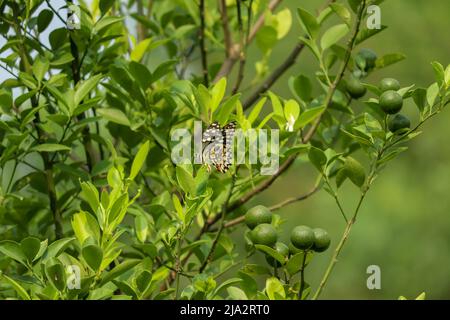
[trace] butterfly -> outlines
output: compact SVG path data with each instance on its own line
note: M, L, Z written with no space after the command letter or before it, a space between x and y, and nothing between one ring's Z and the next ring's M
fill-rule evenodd
M235 134L236 122L234 121L227 124L221 128L218 122L214 121L203 134L202 141L206 145L203 149L203 160L207 165L208 171L210 171L210 164L213 164L217 170L222 173L226 173L232 164L233 150L232 142Z

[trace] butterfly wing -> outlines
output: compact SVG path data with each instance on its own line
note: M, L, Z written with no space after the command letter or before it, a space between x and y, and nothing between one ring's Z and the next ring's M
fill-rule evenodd
M223 141L222 156L222 161L215 167L219 172L223 173L227 172L229 168L232 164L233 158L233 141L235 133L236 123L235 121L229 123L222 128Z
M203 153L203 158L208 164L210 163L214 165L219 172L224 173L228 170L232 163L233 150L232 143L235 134L236 122L233 121L229 123L222 128L220 126L217 122L213 122L204 133L201 141L206 144Z

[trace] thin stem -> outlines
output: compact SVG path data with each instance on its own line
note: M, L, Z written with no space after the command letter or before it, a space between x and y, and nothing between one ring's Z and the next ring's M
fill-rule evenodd
M233 45L231 35L229 24L229 21L227 11L226 1L224 0L219 0L219 7L221 18L222 27L224 36L225 50L225 54L227 58L229 57L232 46Z
M352 227L356 220L357 215L367 192L367 190L362 193L357 206L354 214L351 220L349 220L339 243L336 248L332 257L325 273L321 281L317 290L311 300L316 300L321 293L328 279L336 264L338 260L337 259L344 245L347 240Z
M300 286L298 294L298 299L301 300L302 298L305 285L305 279L304 281L305 274L305 270L306 260L308 252L306 251L304 251L301 268L300 277Z
M200 24L199 41L200 45L201 61L202 65L203 81L205 86L208 87L209 85L208 65L207 58L207 53L205 45L205 0L200 0L199 2L200 20Z
M9 181L6 189L6 193L8 193L10 190L11 185L16 172L16 170L18 165L18 161L14 160L14 165Z
M228 192L227 197L223 205L222 204L222 208L220 216L220 226L217 232L209 252L206 258L203 262L199 270L199 273L202 273L206 267L211 261L217 245L221 235L225 227L225 219L227 211L226 209L229 201L231 197L234 186L236 181L236 177L238 168L237 167L236 171L232 177L232 182Z
M314 134L318 127L321 121L323 115L326 110L330 105L335 91L339 83L343 77L351 57L351 53L355 45L357 35L360 29L362 19L364 12L365 5L366 1L363 0L360 5L358 11L354 30L348 42L345 56L335 79L329 88L328 93L325 100L325 109L320 116L316 119L311 127L304 137L304 141L309 141Z

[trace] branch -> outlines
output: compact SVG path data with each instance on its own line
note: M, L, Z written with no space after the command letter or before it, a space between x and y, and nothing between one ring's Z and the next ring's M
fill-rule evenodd
M225 0L219 0L219 7L221 18L222 27L224 35L225 51L226 56L228 59L233 44L232 42L228 19L227 9Z
M228 75L231 71L235 63L239 60L240 54L241 49L239 44L231 44L228 54L220 69L214 78L213 82L217 82L219 80L223 77ZM247 46L251 43L254 38L256 34L263 25L264 24L265 14L263 13L258 19L252 28L246 40L245 45ZM269 11L273 11L277 7L282 0L271 0L268 6Z
M336 89L344 74L351 56L351 53L355 45L356 38L358 34L360 27L364 9L365 5L365 0L361 5L360 10L357 15L355 24L355 28L351 37L348 42L346 50L346 54L342 64L335 79L331 85L328 92L327 96L325 100L325 109L320 116L316 119L303 139L305 141L309 141L312 137L317 129L321 121L323 115L326 110L332 102L332 98Z
M244 70L246 59L245 55L246 41L244 38L243 26L241 8L241 0L237 0L236 4L237 8L238 27L239 31L240 38L239 53L239 62L240 60L238 73L235 85L232 91L232 94L234 94L238 91L244 76ZM250 6L249 13L251 10L251 3Z
M244 110L248 109L260 96L260 95L268 90L284 73L288 69L295 63L298 56L304 48L304 43L298 43L293 49L289 55L284 62L273 71L264 82L264 83L260 85L244 103L243 106Z
M280 209L283 207L296 202L305 200L307 199L314 194L320 189L320 185L316 185L316 186L306 193L296 197L289 198L281 202L270 207L269 208L270 211L275 211ZM240 216L236 218L232 220L231 220L224 224L224 228L227 228L232 227L241 223L245 220L245 216ZM211 233L212 232L217 230L211 229Z
M248 43L252 41L256 36L256 35L259 30L264 24L265 18L265 14L263 13L258 19L255 23L248 36L247 41ZM268 10L273 12L276 8L281 2L283 0L271 0L269 4L268 5Z
M207 88L209 86L208 67L207 58L207 54L205 44L205 0L200 0L199 5L200 17L200 21L201 25L200 27L199 38L201 55L202 71L204 80L204 84Z

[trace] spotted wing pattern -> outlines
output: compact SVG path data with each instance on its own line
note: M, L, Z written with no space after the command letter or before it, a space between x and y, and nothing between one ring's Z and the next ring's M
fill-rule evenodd
M235 132L236 122L233 121L229 123L222 128L220 126L217 122L213 122L204 133L202 141L207 144L206 145L203 152L204 159L208 163L213 164L217 170L222 173L226 173L232 164L233 152L233 144L232 144Z

